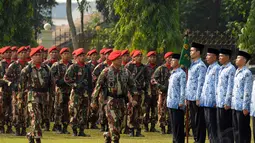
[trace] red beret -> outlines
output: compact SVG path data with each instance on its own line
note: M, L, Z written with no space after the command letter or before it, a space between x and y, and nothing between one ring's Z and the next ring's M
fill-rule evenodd
M78 56L82 54L85 54L85 52L83 48L80 48L74 51L74 56Z
M141 51L137 50L133 53L133 56L131 57L135 57L142 54Z
M147 57L149 57L153 55L156 55L156 51L151 51L147 53Z
M106 49L104 52L104 54L110 53L114 50L110 49Z
M34 54L39 53L43 50L42 49L41 47L36 47L38 48L32 48L30 53L30 57L32 57Z
M60 50L60 54L64 53L65 52L69 52L70 51L69 48L63 48Z
M18 53L22 52L23 51L27 50L26 47L27 46L23 46L19 48L17 52Z
M49 48L48 53L50 53L54 50L58 50L56 46L51 46L53 47Z
M100 54L104 54L104 53L107 48L103 48L100 50Z
M11 48L12 51L17 51L18 49L18 47L16 46L14 46L12 47Z
M90 56L91 55L94 53L97 53L97 50L95 49L93 49L91 50L86 54Z
M24 47L27 49L25 50L30 49L31 49L31 46L29 45Z
M130 54L131 58L132 57L135 51L137 51L137 50L133 50Z
M122 50L121 52L121 56L126 55L124 54L129 54L129 52L126 48L126 50Z
M112 61L116 59L121 56L121 51L117 50L112 52L111 52L108 57L108 59Z
M172 53L174 52L167 52L164 56L165 59L174 54Z
M5 46L7 47L3 47L1 50L1 52L3 55L6 51L11 50L11 46Z

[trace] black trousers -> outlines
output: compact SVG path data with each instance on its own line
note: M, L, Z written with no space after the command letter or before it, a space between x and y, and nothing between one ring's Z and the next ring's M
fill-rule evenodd
M190 113L191 125L194 137L195 143L205 143L206 133L206 127L205 123L204 112L203 108L196 105L196 101L189 101L190 105L189 103Z
M232 110L232 115L234 130L234 137L235 143L250 143L251 141L251 134L250 121L250 117L249 115L245 116L244 115L242 111L240 111Z
M217 109L215 108L208 107L204 107L204 111L205 119L206 127L208 132L208 136L210 143L218 143L217 138L218 140L217 133Z
M223 108L217 108L217 125L218 133L219 143L233 143L234 141L233 133L232 118L232 111L231 109L227 110L226 110Z
M173 143L184 143L185 139L184 134L184 111L179 109L169 109L169 113L172 115L171 118L172 123L173 139Z
M252 117L253 125L253 135L254 143L255 143L255 117Z

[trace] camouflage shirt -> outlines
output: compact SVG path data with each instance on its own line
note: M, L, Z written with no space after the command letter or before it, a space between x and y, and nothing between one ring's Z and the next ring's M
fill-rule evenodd
M70 60L67 64L64 64L62 60L61 60L57 62L56 62L52 65L51 70L52 75L54 78L56 86L58 86L64 94L65 93L70 93L71 89L71 87L67 84L65 83L64 78L66 72L70 65L71 67L72 63Z
M108 61L104 61L104 62L98 64L95 68L92 73L93 81L95 84L100 74L106 67L111 66L106 62Z
M2 79L4 76L8 68L10 63L9 63L4 59L0 61L0 78Z
M73 63L67 70L64 79L65 82L74 89L75 92L80 92L78 93L84 94L86 90L89 93L87 94L91 94L92 90L92 81L91 72L88 66L87 65L81 66L76 63Z
M49 60L44 60L46 61L42 62L50 67L52 67L53 64L57 62L58 61L51 59L47 59Z
M168 81L171 74L171 67L170 69L165 65L167 64L164 64L162 65L157 68L152 76L152 79L154 79L158 82L157 86L162 92L166 93L167 91L168 85Z
M146 66L147 67L146 71L147 70L149 78L149 82L150 84L148 85L150 85L149 88L149 94L153 92L154 92L155 95L156 93L155 94L156 89L156 86L152 85L150 82L151 76L152 78L153 73L154 73L158 66L156 65L152 65L148 63Z
M134 92L137 92L136 88L135 83L130 72L125 68L121 67L119 70L115 69L111 64L111 66L104 69L101 73L97 81L95 89L92 95L92 101L93 103L97 103L98 98L100 91L105 92L104 96L110 97L113 98L127 98L128 93L128 89L133 96Z

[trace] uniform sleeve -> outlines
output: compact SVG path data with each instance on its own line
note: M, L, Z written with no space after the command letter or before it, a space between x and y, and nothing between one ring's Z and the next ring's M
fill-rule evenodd
M72 87L76 87L77 86L75 80L76 82L76 74L74 70L74 65L71 65L67 70L64 77L64 80L68 85Z
M150 82L151 77L150 77L147 66L145 64L145 67L143 68L145 68L143 72L144 74L145 80L144 78L145 85L144 89L145 93L147 93L148 95L148 93Z
M185 94L186 80L186 74L184 71L181 75L180 80L180 100L179 104L184 104L185 100Z
M4 70L4 66L3 62L0 62L0 78L1 80L4 76L5 70L4 72L5 68Z
M100 68L101 64L100 64L96 66L92 73L93 82L96 83L98 78L99 78L99 77L101 70Z
M159 79L160 81L160 74L162 69L161 66L157 68L153 74L151 78L152 79L156 79L154 80L158 82L156 86L158 88L162 91L166 88L165 86L160 84Z
M206 67L205 66L201 66L198 71L199 72L198 81L198 86L195 98L197 99L195 100L200 100L201 95L203 86L205 79L206 71Z
M129 92L132 94L130 95L134 95L135 92L137 92L136 84L133 77L129 71L127 70L129 74L128 78L128 82Z
M232 94L233 90L234 82L235 69L231 69L228 75L229 75L227 83L228 83L227 86L228 86L227 89L225 101L225 105L230 106L231 106L231 100L233 95Z
M243 106L243 110L246 109L249 111L250 111L250 107L251 97L253 82L252 74L251 73L247 73L245 76L245 80L244 85L245 83L244 88L244 93Z
M106 69L104 69L99 76L97 81L96 84L95 88L92 94L92 103L94 103L98 104L98 99L100 91L101 93L102 88L106 88L108 87L104 87L105 81L106 81L105 72Z
M215 81L214 85L215 89L214 94L215 92L215 102L217 98L217 88L218 84L219 72L220 68L217 68L215 74Z
M88 92L90 96L93 90L92 81L92 77L91 70L88 66L88 79L87 77L88 85Z
M21 70L20 78L20 82L18 88L19 93L23 96L25 92L25 91L27 88L29 82L28 81L29 76L28 67L30 65L27 66Z

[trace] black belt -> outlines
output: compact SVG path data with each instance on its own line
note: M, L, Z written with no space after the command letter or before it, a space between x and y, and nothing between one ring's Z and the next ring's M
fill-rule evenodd
M47 88L31 88L32 91L36 92L40 92L44 93L48 92Z
M117 99L124 99L124 96L122 95L108 95L111 97Z

